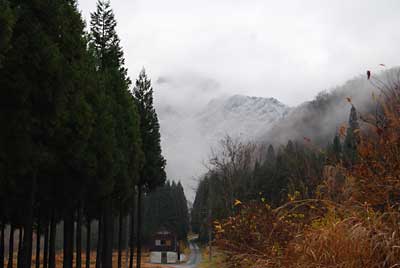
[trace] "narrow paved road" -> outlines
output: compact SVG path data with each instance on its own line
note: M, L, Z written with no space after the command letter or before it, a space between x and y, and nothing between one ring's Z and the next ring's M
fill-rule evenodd
M177 265L173 267L180 268L197 268L197 266L201 261L201 252L196 243L190 242L189 246L191 250L191 253L188 262L187 262L184 264Z

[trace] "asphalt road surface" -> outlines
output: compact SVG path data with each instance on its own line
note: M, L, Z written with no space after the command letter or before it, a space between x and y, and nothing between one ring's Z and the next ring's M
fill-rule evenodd
M201 261L201 253L199 248L196 243L190 242L189 246L191 250L191 253L189 259L186 263L174 266L174 267L179 268L197 268L197 266Z

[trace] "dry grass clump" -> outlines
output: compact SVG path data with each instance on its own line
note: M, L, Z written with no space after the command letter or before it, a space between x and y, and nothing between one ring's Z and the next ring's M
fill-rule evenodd
M398 213L391 215L379 215L371 213L367 218L361 215L340 220L331 220L326 223L311 227L305 231L301 239L292 242L286 249L287 267L340 267L344 268L373 267L398 267L400 258L400 246L399 227L397 222L395 225L388 224L386 217L390 217L399 222L400 218Z

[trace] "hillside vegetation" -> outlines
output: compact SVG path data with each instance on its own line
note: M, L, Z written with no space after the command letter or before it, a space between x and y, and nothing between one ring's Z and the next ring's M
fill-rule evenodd
M212 212L212 224L216 246L227 256L225 261L229 267L398 267L400 258L399 214L400 160L399 156L400 142L400 83L397 79L383 83L377 78L371 79L379 94L373 96L374 113L357 113L357 110L349 98L350 114L348 124L337 127L337 132L332 134L333 140L323 149L314 144L312 139L306 137L300 141L291 141L276 150L271 146L266 148L258 145L246 144L227 138L221 144L221 152L216 152L210 163L210 170L206 177L200 184L194 205L193 218L193 227L202 234L201 238L206 240L205 234L210 226L211 218L201 221L202 212L210 208ZM220 197L213 195L214 191L221 191Z

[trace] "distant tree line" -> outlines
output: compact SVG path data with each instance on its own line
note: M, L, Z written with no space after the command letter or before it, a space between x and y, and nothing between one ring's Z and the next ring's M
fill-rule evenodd
M90 267L90 250L96 248L96 268L112 268L112 253L116 242L118 250L118 267L121 267L122 249L125 236L129 237L130 256L129 267L133 268L134 248L137 244L137 267L140 267L143 197L166 181L165 161L161 154L159 124L153 104L153 91L144 69L131 90L131 83L124 65L124 56L116 30L116 21L108 0L98 0L96 11L91 14L90 31L85 33L85 25L78 10L76 0L0 0L0 236L0 267L4 267L5 229L9 229L8 268L13 268L14 234L19 229L17 268L31 268L34 234L44 240L43 253L41 253L40 239L36 239L36 268L40 266L39 260L42 255L43 268L56 268L56 250L57 224L62 223L63 232L63 268L71 268L75 262L77 268L82 268L82 241L86 242L86 268ZM97 240L92 239L92 225L97 227ZM126 229L128 217L130 227ZM76 253L74 262L74 245Z
M185 196L183 188L180 182L177 183L173 182L167 182L164 186L160 187L155 190L144 199L144 221L146 224L144 227L143 233L145 240L151 242L151 238L154 233L164 228L175 233L179 241L180 240L185 241L189 231L189 216L186 197Z
M200 234L200 240L204 241L208 240L208 231L214 220L222 220L234 215L237 211L235 203L240 202L248 202L261 199L273 207L277 207L292 199L304 199L316 197L323 179L323 170L326 165L335 165L340 163L350 168L357 160L357 151L359 126L356 108L352 106L350 112L348 125L344 132L342 128L338 128L332 142L326 141L326 150L318 150L306 136L303 141L288 141L286 145L275 148L273 145L257 145L236 140L228 136L220 142L218 150L213 150L213 154L210 160L209 170L199 184L192 210L191 221L193 231Z

